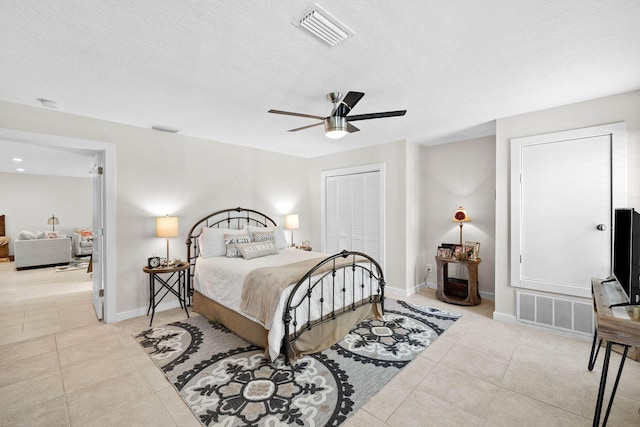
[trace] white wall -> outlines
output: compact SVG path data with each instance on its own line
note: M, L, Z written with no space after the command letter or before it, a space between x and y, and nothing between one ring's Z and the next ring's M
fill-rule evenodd
M416 254L407 254L407 246L406 233L407 225L407 171L406 163L407 147L407 142L399 141L386 144L310 159L308 172L309 194L310 207L309 216L311 231L311 245L320 245L321 221L321 171L378 163L385 163L385 262L384 269L387 286L392 288L404 294L413 286L413 276L407 277L407 261L413 263ZM300 217L301 224L304 219Z
M625 121L627 129L627 199L630 207L640 208L640 90L626 93L536 112L501 119L497 120L496 150L496 238L495 285L496 299L494 316L508 319L515 315L515 291L509 284L510 270L509 248L510 236L509 232L510 220L509 212L510 200L510 139L515 138Z
M433 270L428 277L428 283L435 284L437 280L435 256L439 245L443 243L459 243L459 225L450 221L458 206L463 206L472 221L463 225L463 241L473 241L480 242L480 254L481 262L478 268L479 290L487 296L494 293L495 269L494 255L495 241L495 137L480 138L433 146L422 147L420 154L421 162L421 210L419 232L422 241L416 275L418 283L425 281L427 264L433 265Z
M11 237L8 253L13 254L13 243L21 231L26 230L35 233L39 231L52 231L52 226L47 224L47 220L54 213L61 223L54 228L60 234L71 236L75 229L91 227L92 211L92 180L88 178L78 178L12 173L0 173L0 213L5 215L5 234Z
M310 223L305 224L302 218L309 210L307 159L300 158L184 136L171 134L53 111L0 101L0 128L105 142L115 145L116 157L116 229L107 232L116 233L117 270L115 280L116 320L145 313L148 300L148 279L141 269L149 255L165 253L165 241L155 237L155 216L170 214L179 216L180 236L170 240L171 257L186 257L185 241L187 232L193 222L216 210L241 206L263 211L278 222L284 214L295 211L301 214L301 229L296 231L296 240L310 238Z

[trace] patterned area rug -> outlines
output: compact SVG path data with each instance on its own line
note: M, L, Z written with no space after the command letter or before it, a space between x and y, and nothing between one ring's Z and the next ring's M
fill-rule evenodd
M146 330L134 336L179 392L181 396L204 426L277 426L286 425L309 426L336 426L341 424L458 319L460 315L386 298L384 320L366 320L357 326L341 341L330 349L300 359L291 367L285 365L281 357L271 364L263 350L244 341L223 326L201 316Z

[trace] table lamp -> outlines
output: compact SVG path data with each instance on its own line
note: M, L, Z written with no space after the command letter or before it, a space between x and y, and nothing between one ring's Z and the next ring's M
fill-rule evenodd
M291 247L295 246L293 239L293 230L299 228L299 215L297 214L289 214L285 216L285 229L292 230L291 233Z
M167 249L166 260L167 265L170 264L169 251L169 238L178 236L178 217L171 217L167 215L163 217L156 217L156 236L162 238L166 238L166 245Z
M52 231L55 232L55 225L57 225L59 224L59 220L56 216L55 218L55 214L51 214L53 215L47 220L48 225L52 225Z
M471 220L462 206L460 206L456 211L452 220L452 222L456 222L459 223L460 231L460 244L461 246L463 241L462 238L462 233L463 223L466 222L471 222Z

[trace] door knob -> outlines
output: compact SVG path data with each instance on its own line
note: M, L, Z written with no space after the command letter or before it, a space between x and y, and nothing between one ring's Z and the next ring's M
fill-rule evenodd
M596 226L597 230L601 231L605 231L607 230L607 226L604 224L600 224Z

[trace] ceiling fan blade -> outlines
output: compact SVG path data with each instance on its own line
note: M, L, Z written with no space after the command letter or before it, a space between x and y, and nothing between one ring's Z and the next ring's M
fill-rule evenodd
M349 123L347 123L347 131L350 133L352 133L360 131L360 129Z
M318 119L323 121L324 117L299 113L271 109L271 110L267 111L270 113L286 115L309 118Z
M355 106L365 94L361 92L350 91L337 105L332 112L331 116L338 116L342 117L347 115Z
M294 132L306 129L313 127L318 126L323 124L323 122L319 122L321 123L317 123L301 127L293 129L288 130L288 132Z
M346 119L348 121L352 121L372 119L381 118L387 117L402 116L406 114L406 110L397 110L399 111L394 111L374 113L364 114L351 116L347 116Z

